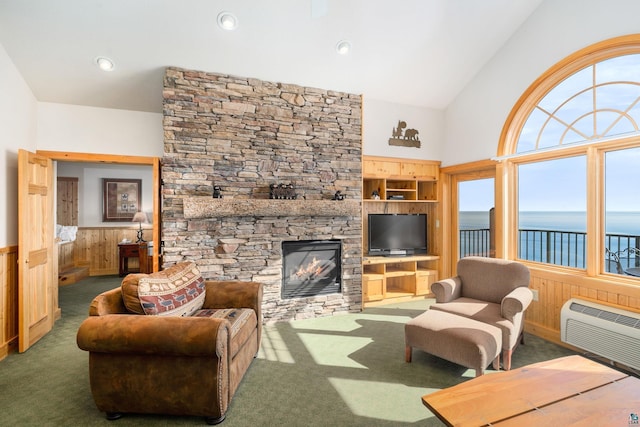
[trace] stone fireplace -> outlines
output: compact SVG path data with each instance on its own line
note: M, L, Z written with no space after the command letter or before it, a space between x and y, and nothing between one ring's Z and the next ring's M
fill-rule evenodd
M361 310L361 201L362 184L361 97L357 95L231 76L169 68L164 79L164 118L165 152L162 162L162 170L164 266L184 260L194 260L206 279L253 280L264 284L263 310L265 322L331 315ZM315 292L321 284L299 286L297 291L285 290L287 275L284 271L288 244L299 245L328 240L339 246L335 263L339 265L336 282L319 292ZM272 184L284 184L294 187L297 197L293 200L268 199ZM222 198L212 198L214 185L221 187ZM338 190L346 197L344 201L331 200ZM326 274L330 261L320 260Z

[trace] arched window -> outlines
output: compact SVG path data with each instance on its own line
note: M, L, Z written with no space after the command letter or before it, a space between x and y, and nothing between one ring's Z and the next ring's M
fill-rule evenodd
M586 271L588 275L619 274L630 280L640 274L640 186L632 184L640 162L640 35L631 35L602 42L575 53L554 66L533 83L514 107L504 127L498 153L505 163L510 181L507 197L507 253L510 257Z
M612 58L590 65L576 72L558 84L541 99L530 113L521 131L517 143L516 154L561 145L590 141L597 141L604 138L636 133L640 130L640 54L631 54Z

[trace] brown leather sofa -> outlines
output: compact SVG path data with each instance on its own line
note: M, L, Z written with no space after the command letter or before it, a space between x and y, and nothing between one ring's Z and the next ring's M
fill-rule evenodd
M80 348L89 352L90 385L94 400L99 410L106 412L108 419L118 419L125 413L141 413L204 416L208 424L217 424L223 421L229 404L244 375L257 353L260 345L262 325L261 305L263 289L261 283L234 281L205 281L206 295L202 309L248 308L253 310L239 326L224 318L200 317L168 317L130 313L123 300L123 294L120 287L100 294L91 303L89 316L81 325L77 334L77 343Z

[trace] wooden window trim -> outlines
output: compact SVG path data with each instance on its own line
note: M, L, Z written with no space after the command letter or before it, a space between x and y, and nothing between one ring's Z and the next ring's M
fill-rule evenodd
M531 84L514 105L502 129L498 146L498 156L502 158L495 178L504 180L499 187L504 191L501 195L505 221L503 231L505 254L508 259L517 259L518 236L517 175L518 166L522 164L582 155L587 157L587 234L588 238L585 276L590 277L612 277L604 272L604 239L605 227L604 184L604 156L606 152L622 149L640 147L640 136L621 137L610 140L565 147L559 150L536 151L514 155L522 129L530 114L546 94L566 78L586 67L614 57L631 54L640 54L640 33L602 41L573 53L550 68ZM637 284L637 279L630 279L626 277L616 277L616 281ZM550 264L545 264L545 268L561 271L568 269ZM571 269L574 274L576 269Z

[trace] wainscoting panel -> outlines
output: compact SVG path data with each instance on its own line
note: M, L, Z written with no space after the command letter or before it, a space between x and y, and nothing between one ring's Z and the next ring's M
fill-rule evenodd
M573 274L552 270L542 269L529 265L531 273L531 281L530 288L538 291L538 301L533 301L526 312L525 321L525 330L533 334L554 342L561 344L560 333L560 316L562 307L566 301L573 297L595 301L615 307L640 313L640 284L637 279L627 279L615 276L598 278L588 277L577 272Z
M119 264L118 243L125 238L135 242L137 239L137 228L108 227L79 227L76 240L74 243L74 262L76 266L89 266L89 276L114 275L119 273L118 262ZM144 234L145 241L151 239L152 229L145 229ZM138 268L137 259L129 259L129 266L132 268Z
M4 358L17 347L18 331L18 283L17 266L18 246L9 246L11 247L0 248L0 361Z

